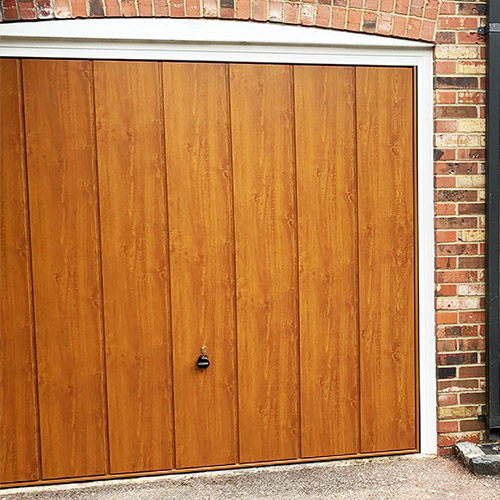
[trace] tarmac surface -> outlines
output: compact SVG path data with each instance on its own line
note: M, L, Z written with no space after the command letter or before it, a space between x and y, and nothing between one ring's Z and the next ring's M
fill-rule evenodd
M0 490L0 500L216 500L338 500L417 500L426 499L500 500L500 476L474 476L454 459L419 455L366 459L356 459L294 465L285 465L212 472L206 472L79 483L49 486L16 488Z

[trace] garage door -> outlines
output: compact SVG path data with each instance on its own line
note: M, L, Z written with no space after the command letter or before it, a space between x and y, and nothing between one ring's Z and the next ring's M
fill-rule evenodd
M3 483L55 480L249 464L416 451L418 447L416 385L416 281L414 76L412 68L42 60L1 60L1 363L0 470Z

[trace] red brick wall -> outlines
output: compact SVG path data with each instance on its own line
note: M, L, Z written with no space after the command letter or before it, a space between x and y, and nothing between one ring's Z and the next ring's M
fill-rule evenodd
M465 438L476 440L483 438L484 426L477 419L485 404L484 303L484 218L485 66L485 52L484 39L477 35L477 27L485 22L486 3L477 1L415 0L310 0L292 1L258 0L1 0L3 20L8 21L83 17L152 16L224 18L307 25L417 39L435 42L435 173L436 299L438 382L438 421L440 453L448 454L454 441Z
M442 1L437 26L435 54L435 157L436 297L438 372L438 440L442 453L448 453L452 444L458 439L480 440L484 435L484 425L477 421L478 414L484 413L485 395L485 299L484 295L485 265L485 237L484 233L485 193L484 161L485 157L485 39L477 34L478 26L485 23L486 4L479 2Z

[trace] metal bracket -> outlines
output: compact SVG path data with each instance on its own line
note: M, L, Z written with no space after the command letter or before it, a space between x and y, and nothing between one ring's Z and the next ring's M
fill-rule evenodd
M500 33L500 23L490 23L484 26L480 26L477 31L479 35L486 35L490 33Z

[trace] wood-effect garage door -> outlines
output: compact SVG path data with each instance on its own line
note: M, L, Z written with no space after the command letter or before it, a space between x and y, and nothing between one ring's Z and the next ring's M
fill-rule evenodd
M412 68L358 67L2 59L1 64L1 199L0 482L7 484L248 464L417 451L416 272L414 77ZM195 367L203 349L211 364L206 370Z

